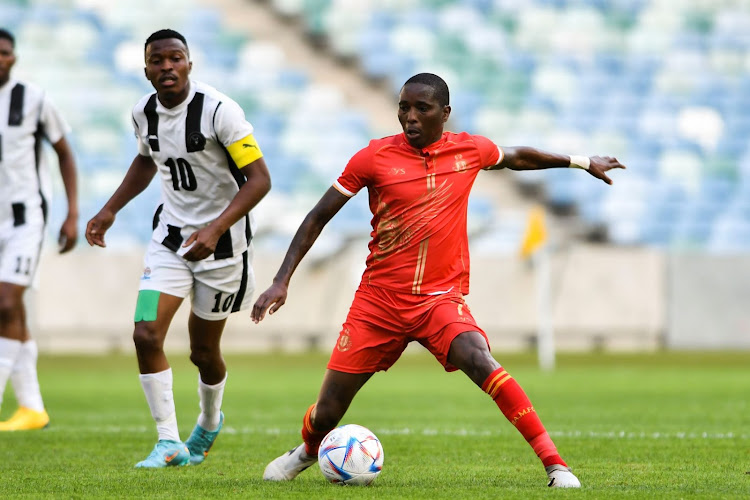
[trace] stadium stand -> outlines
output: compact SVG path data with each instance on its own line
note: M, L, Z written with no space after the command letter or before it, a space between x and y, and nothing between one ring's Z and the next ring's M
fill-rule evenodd
M336 0L261 0L286 19L298 19L309 38L395 93L404 79L419 71L433 71L445 76L452 90L454 128L484 134L502 144L525 144L574 153L598 152L616 154L631 170L609 190L598 189L588 178L557 172L526 173L514 179L520 189L540 191L552 212L575 214L591 234L603 230L610 243L668 248L699 248L719 252L747 249L750 219L742 201L750 183L750 149L745 138L750 132L750 71L745 54L750 43L750 9L740 1L727 1L713 9L698 1L674 3L667 0L538 0L523 2L507 0L389 0L348 2ZM73 140L83 174L82 213L91 213L116 186L134 149L128 111L139 95L150 90L142 74L142 41L152 29L142 22L144 13L184 32L190 42L198 78L217 82L245 107L274 171L275 201L268 204L299 212L341 169L348 158L374 134L363 113L347 107L338 88L316 85L307 73L286 63L284 52L272 41L255 39L223 24L221 12L195 0L115 3L98 0L12 0L0 9L0 24L14 28L20 42L19 73L51 89L75 129ZM149 235L139 216L157 203L158 193L154 188L125 210L111 237L124 244L141 245ZM355 227L365 214L361 207L352 209L342 225ZM495 206L486 199L476 205L491 210ZM480 221L487 218L477 209L470 215Z
M335 0L268 0L284 17L302 17L311 36L328 41L328 47L342 58L358 60L362 71L373 80L387 80L394 91L410 75L423 70L445 75L452 90L458 126L496 139L499 144L531 144L558 151L615 153L631 170L608 191L596 190L586 178L547 172L519 177L516 181L541 188L551 210L574 210L590 229L605 228L609 241L617 244L646 245L672 249L702 249L713 252L746 250L750 221L737 206L748 182L750 74L745 55L750 41L750 12L746 2L729 1L714 5L698 1L634 0L475 0L455 1L429 0L348 2Z

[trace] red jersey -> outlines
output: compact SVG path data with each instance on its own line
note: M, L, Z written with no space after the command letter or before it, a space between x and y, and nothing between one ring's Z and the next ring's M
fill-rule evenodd
M467 210L469 193L479 171L502 161L502 151L490 140L482 136L460 133L445 132L438 141L421 150L410 147L403 133L373 141L352 157L334 187L346 196L354 196L363 186L368 188L370 209L373 214L370 251L361 283L413 294L468 293L470 269L467 228Z

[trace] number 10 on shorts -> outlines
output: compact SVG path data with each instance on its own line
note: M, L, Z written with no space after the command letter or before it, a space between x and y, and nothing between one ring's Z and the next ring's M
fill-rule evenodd
M231 307L235 298L235 294L230 294L222 298L224 294L221 291L214 296L215 302L213 307L212 312L227 312Z

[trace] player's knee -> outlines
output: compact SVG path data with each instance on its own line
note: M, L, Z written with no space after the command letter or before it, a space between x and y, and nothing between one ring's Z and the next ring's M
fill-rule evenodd
M490 352L485 341L480 342L468 335L458 337L452 344L448 359L450 363L462 370L470 379L480 386L489 374L501 365L494 358Z
M0 325L6 325L23 320L23 308L19 306L19 302L12 297L2 296L0 294Z
M197 367L207 367L213 365L217 357L218 353L213 351L212 349L202 348L198 348L192 347L191 349L190 358L191 362Z
M133 335L133 339L136 349L141 352L156 351L163 349L163 336L151 325L146 322L137 323Z

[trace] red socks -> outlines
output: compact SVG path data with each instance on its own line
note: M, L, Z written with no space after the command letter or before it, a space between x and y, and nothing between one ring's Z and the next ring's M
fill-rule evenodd
M520 386L501 366L490 374L482 385L482 390L490 395L506 418L512 423L528 442L546 467L554 464L567 465L559 455L555 446L527 396Z
M315 403L308 408L308 409L303 419L302 434L303 440L305 444L305 451L308 456L313 456L317 457L318 453L318 449L322 440L331 429L320 431L313 428L311 421L312 412L315 407Z

